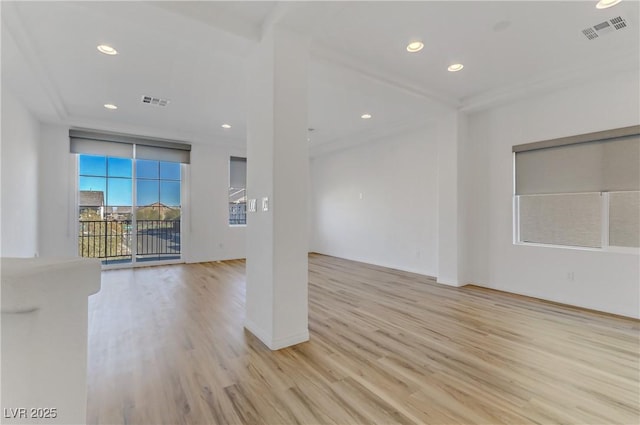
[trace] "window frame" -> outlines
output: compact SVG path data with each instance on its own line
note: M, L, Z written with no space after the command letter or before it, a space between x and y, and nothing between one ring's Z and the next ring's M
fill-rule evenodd
M598 142L617 139L632 136L640 136L640 125L631 126L583 134L512 146L512 241L514 245L525 246L537 246L541 247L589 251L624 253L640 254L640 247L611 246L609 241L610 223L610 190L599 190L601 202L601 247L587 247L563 245L545 243L523 242L521 238L520 194L517 193L516 171L516 154L533 150L575 145L583 143Z
M243 189L245 194L244 196L245 200L244 204L245 206L244 223L231 223L231 207L230 190L232 189L231 182L232 171L231 169L234 158L240 159L244 159L245 165L247 161L246 155L245 157L233 155L229 155L228 168L227 195L227 224L229 228L243 228L247 226L247 205L246 170L246 164L245 167L245 185Z
M619 253L640 254L640 247L631 247L615 246L609 245L609 192L601 192L601 199L602 217L601 224L602 228L601 235L601 247L589 247L533 242L526 242L521 240L520 229L520 199L518 195L513 194L513 245L522 246L543 247L575 250L584 251L607 252Z
M123 262L105 263L102 258L98 258L101 262L102 270L132 268L185 263L188 252L188 236L189 216L190 210L188 204L188 176L186 163L179 163L180 171L180 180L170 179L163 179L169 181L180 181L180 224L181 228L180 237L180 257L176 259L164 259L152 261L137 261L136 255L132 254L130 262ZM70 197L70 204L69 225L73 232L73 240L77 250L77 243L79 236L78 215L80 207L80 156L85 155L104 156L105 158L114 157L107 154L89 154L73 153L74 158L73 165L70 169L70 177L74 183L74 196ZM137 201L136 169L138 158L129 158L132 162L132 176L129 178L132 183L132 208L131 217L132 226L135 230L137 221L135 208ZM137 244L137 236L134 230L131 244ZM157 160L159 163L168 161ZM158 181L164 180L158 176Z

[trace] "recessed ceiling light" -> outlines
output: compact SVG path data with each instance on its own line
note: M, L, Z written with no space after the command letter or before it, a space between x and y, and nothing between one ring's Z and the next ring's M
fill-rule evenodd
M226 124L222 124L221 127L225 129L230 129L231 127L231 125L224 123Z
M115 110L119 108L116 105L112 104L104 104L104 108L112 110Z
M360 116L362 117L360 118L364 119L368 119L372 118L372 115L368 113L366 113Z
M102 44L103 45L98 45L97 48L101 53L108 55L117 55L118 53L116 49L108 45Z
M597 9L605 9L614 6L619 3L620 3L621 0L599 0L596 6Z
M464 66L463 65L458 63L459 64L453 64L448 67L448 71L452 72L456 72L462 70Z
M423 49L424 45L421 41L413 41L408 44L406 48L407 51L413 53L417 52Z

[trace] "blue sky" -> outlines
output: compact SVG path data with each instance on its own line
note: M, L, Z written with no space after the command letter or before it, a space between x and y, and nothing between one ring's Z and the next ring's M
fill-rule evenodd
M132 172L133 160L125 158L115 158L102 156L80 155L79 164L79 190L86 190L101 191L106 193L106 201L108 206L132 206ZM172 206L180 205L180 163L145 160L137 160L136 164L137 172L136 184L137 206L144 206L159 202L165 205Z

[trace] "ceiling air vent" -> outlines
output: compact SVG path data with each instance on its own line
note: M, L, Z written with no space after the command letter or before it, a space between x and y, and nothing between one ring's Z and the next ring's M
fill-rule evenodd
M592 28L588 28L582 31L583 33L589 40L594 39L598 37L598 35L594 29Z
M621 17L617 17L612 19L611 18L610 23L616 28L614 29L619 30L626 27L627 25L625 20Z
M627 27L628 25L626 20L622 17L618 16L585 29L581 32L588 38L586 39L592 40L599 37L604 35Z
M150 96L145 96L143 95L141 100L143 104L153 105L154 106L165 107L169 104L169 100Z

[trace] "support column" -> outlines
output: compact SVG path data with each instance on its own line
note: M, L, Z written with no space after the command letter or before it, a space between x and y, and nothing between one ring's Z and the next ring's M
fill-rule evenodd
M274 25L264 37L247 64L248 89L247 152L247 198L256 200L256 211L247 213L246 245L247 261L246 313L245 327L273 350L308 341L308 220L307 187L309 168L307 134L308 38L294 33Z
M458 199L459 195L458 180L458 149L461 126L465 124L458 111L447 111L439 121L438 130L438 252L438 271L437 282L453 286L462 286L459 276L459 210Z

